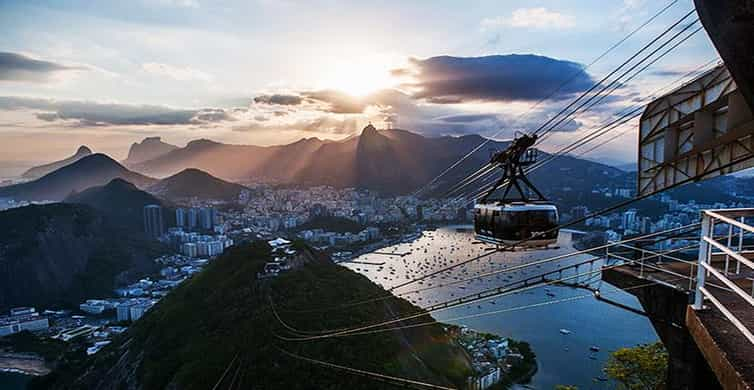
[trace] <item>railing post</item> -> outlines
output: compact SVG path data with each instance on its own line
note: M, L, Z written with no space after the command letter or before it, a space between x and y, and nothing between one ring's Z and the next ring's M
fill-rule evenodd
M645 252L642 248L641 252L640 265L640 277L644 278L643 277L644 275L644 266L645 256Z
M744 229L739 227L738 253L741 253L743 250L743 243ZM740 274L740 261L737 261L736 272L736 274ZM740 218L740 222L743 224L745 220L743 215Z
M734 225L729 224L728 234L727 239L727 247L730 248L732 244L733 226ZM729 263L730 257L728 254L725 254L725 266L724 275L728 276Z
M709 237L712 225L712 219L706 212L702 211L702 218L700 238L697 268L697 274L695 290L695 299L693 307L696 310L700 310L703 308L704 296L701 289L704 285L706 276L706 270L703 264L709 260L710 252L710 245L703 238Z

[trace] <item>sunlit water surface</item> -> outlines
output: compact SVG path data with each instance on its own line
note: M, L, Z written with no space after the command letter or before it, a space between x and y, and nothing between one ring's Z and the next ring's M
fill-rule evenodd
M588 290L549 285L509 295L433 313L433 317L439 321L467 326L474 329L529 342L537 355L539 370L527 387L539 389L551 389L558 384L576 385L581 389L598 389L611 388L615 385L606 381L602 369L610 353L618 348L656 341L658 337L647 318L594 299ZM488 252L489 246L476 243L468 226L452 226L426 232L419 239L389 247L356 258L342 265L365 275L386 289L411 279ZM540 265L451 285L447 284L472 277L477 274L491 272L575 251L571 244L571 233L561 231L557 249L496 253L426 280L396 289L396 293L422 307L503 285L589 259L588 255L578 255ZM593 274L580 276L579 281L601 289L603 296L640 309L639 303L633 296L599 280L598 264L594 264ZM578 269L581 274L591 272L587 265ZM599 352L590 351L591 346L599 347ZM566 271L563 276L574 275L574 271Z

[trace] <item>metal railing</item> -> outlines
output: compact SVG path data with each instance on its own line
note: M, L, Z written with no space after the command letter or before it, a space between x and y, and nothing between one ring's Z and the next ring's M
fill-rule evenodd
M749 258L754 256L754 251L747 250L744 236L748 233L754 233L754 228L746 223L746 218L754 218L754 209L722 209L718 210L703 210L702 215L701 235L699 244L698 263L696 280L695 301L692 307L696 310L702 310L706 301L710 302L717 309L754 345L754 335L718 297L711 293L705 286L710 283L706 280L712 277L723 284L729 292L752 306L750 310L754 310L754 291L745 291L736 281L750 280L754 273L754 262ZM716 233L716 229L728 233L721 236ZM731 267L731 262L735 262L735 267Z
M626 244L618 244L611 250L607 247L606 254L606 259L608 263L613 259L639 268L639 278L653 279L648 275L648 271L654 273L659 272L671 275L680 279L688 281L688 290L693 289L697 263L692 261L688 261L671 254L692 250L697 245L692 245L663 250L653 250ZM689 265L689 275L684 275L662 267L664 262L680 262Z

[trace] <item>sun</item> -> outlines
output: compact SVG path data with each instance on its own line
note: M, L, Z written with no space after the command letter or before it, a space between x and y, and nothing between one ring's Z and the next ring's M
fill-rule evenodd
M380 90L393 87L398 83L390 74L391 65L386 61L378 56L369 56L365 57L351 58L344 60L340 60L328 67L319 83L320 87L324 89L334 89L355 97L362 97Z

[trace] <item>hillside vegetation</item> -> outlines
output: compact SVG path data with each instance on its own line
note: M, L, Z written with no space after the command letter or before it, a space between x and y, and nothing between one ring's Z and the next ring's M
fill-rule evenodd
M390 319L390 313L412 313L420 310L406 301L396 298L386 302L315 313L290 311L323 307L385 293L382 289L361 275L334 264L305 248L298 259L306 264L276 278L259 281L255 277L270 257L270 248L262 241L232 248L210 265L207 269L172 292L111 345L93 357L75 366L64 367L34 382L34 388L211 389L235 357L241 388L274 389L385 389L386 384L304 362L282 354L278 348L305 356L351 367L451 386L461 386L470 370L468 356L448 339L441 324L372 335L340 338L307 343L285 342L277 339L275 335L284 333L271 312L270 299L275 302L282 317L293 326L309 330L333 329ZM428 315L414 321L432 321Z
M118 280L124 281L155 271L152 259L164 253L164 248L156 242L149 240L139 231L110 224L100 212L86 205L55 203L38 206L28 206L0 212L0 278L0 311L6 311L9 307L30 305L42 308L61 307L77 307L84 299L110 296Z

